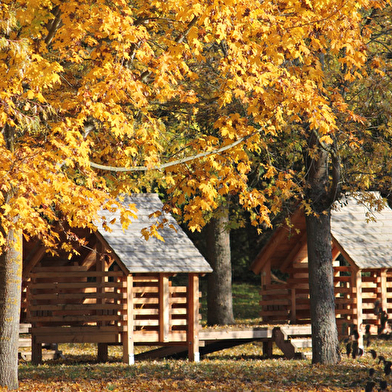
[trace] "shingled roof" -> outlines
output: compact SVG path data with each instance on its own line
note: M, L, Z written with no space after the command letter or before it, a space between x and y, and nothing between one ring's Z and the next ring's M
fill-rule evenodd
M118 212L112 213L105 211L104 215L109 223L115 217L115 223L110 225L111 232L105 231L102 226L98 224L98 231L117 257L131 273L149 273L153 272L176 273L207 273L212 271L210 266L175 220L172 215L165 213L160 217L149 218L151 214L162 209L163 205L157 194L133 194L125 197L124 204L134 203L137 209L137 219L124 231L121 225ZM147 228L164 218L177 230L167 227L158 232L164 238L164 242L154 237L146 241L141 233L142 229Z
M386 205L381 211L374 211L367 205L357 201L353 198L347 198L345 202L332 211L331 228L331 234L347 254L360 269L375 268L392 268L392 209ZM379 194L375 193L376 197L380 198Z
M392 209L386 205L381 211L376 211L367 204L356 200L351 196L335 204L331 214L331 232L333 240L350 260L360 269L392 268ZM263 267L270 261L272 268L279 268L283 265L287 265L287 261L292 258L293 252L301 248L305 252L306 248L300 246L306 243L306 230L305 215L303 210L297 209L291 217L293 228L283 225L277 228L267 243L261 250L251 265L251 269L256 273L260 273ZM377 198L381 198L380 193L372 193Z

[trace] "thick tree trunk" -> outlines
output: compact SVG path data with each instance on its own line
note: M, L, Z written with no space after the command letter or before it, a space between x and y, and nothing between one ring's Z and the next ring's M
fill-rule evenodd
M326 214L321 214L318 216L310 215L306 217L308 253L309 279L312 333L312 363L335 364L340 360L338 345L338 336L335 313L335 305L332 262L330 212Z
M227 208L221 207L217 217L213 218L206 228L207 240L207 259L214 271L208 277L207 302L208 309L207 314L207 323L210 325L229 325L234 323L234 319L232 303L232 275L230 245L230 233L227 227L229 220L229 213Z
M320 145L317 134L313 132L310 136L308 149L313 152L313 156L308 156L306 160L307 168L307 181L308 185L307 200L311 204L312 212L306 218L310 297L310 310L311 314L313 363L330 364L336 364L340 361L339 348L335 311L335 302L333 280L331 222L331 205L337 195L339 172L340 167L335 156L332 157L332 183L329 174L329 155L326 148Z
M5 250L0 256L0 386L6 386L9 390L18 388L18 352L19 330L21 299L21 288L23 263L22 258L22 234L18 231L10 231L7 236L7 245Z

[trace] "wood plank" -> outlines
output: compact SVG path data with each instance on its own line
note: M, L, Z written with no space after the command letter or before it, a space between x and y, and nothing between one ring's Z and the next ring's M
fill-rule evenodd
M181 318L183 319L173 319L170 321L170 325L175 326L186 326L187 324L187 319Z
M65 323L88 323L106 321L121 321L123 316L115 315L86 315L85 317L69 316L63 315L65 316L31 316L27 318L33 323L50 323L54 322L67 324Z
M269 300L269 299L259 301L259 304L263 306L263 305L266 306L271 305L269 306L277 305L275 306L282 305L290 305L290 301L288 298L284 298L282 299L278 299L272 300L274 299Z
M139 308L135 308L133 311L134 316L142 315L146 315L157 316L159 315L159 310L158 308L154 309Z
M347 266L334 266L333 268L334 272L351 272L351 267Z
M199 301L199 278L197 274L190 273L188 276L188 296L187 300L188 306L188 320L187 318L188 326L187 331L188 353L188 357L190 361L198 362L200 361L199 344Z
M19 348L22 348L31 347L31 338L19 338L18 345Z
M138 294L151 293L158 293L159 291L159 290L158 286L142 286L140 287L133 287L133 292Z
M286 325L288 326L281 326L280 329L283 334L284 334L285 338L286 339L287 339L292 336L300 336L307 335L305 336L311 335L311 326L309 325L298 325L290 326Z
M50 335L61 334L59 335L86 333L84 334L95 333L99 333L103 332L105 333L109 332L114 333L119 333L124 329L120 326L99 326L85 325L87 326L69 327L58 326L56 327L49 327L43 326L30 328L30 333L37 335L43 335L45 336Z
M187 298L181 297L171 297L170 300L170 304L186 304L187 302Z
M291 339L291 343L294 347L296 349L312 348L312 341L310 338L306 339L302 339L294 338L295 339Z
M35 335L36 341L38 343L100 343L117 343L121 342L119 334L108 333L100 332L99 334L95 334L91 333L85 334L81 333L76 335L69 335L71 334L45 336L41 335Z
M90 304L91 303L85 304L70 304L68 303L62 304L59 303L54 305L48 304L50 305L31 305L29 308L31 312L38 311L57 311L61 310L65 311L70 310L92 311L99 310L112 310L117 311L125 308L125 305L121 304L100 304L96 303Z
M134 285L138 283L153 283L158 284L159 279L158 275L152 276L148 276L136 274L137 275L133 275L133 277Z
M174 294L175 293L182 293L186 295L187 293L187 287L185 286L170 286L170 293Z
M34 274L36 271L37 273L42 272L56 272L58 277L58 273L68 272L79 272L88 271L88 267L84 266L73 265L71 266L61 266L41 267L35 267L33 270Z
M279 290L287 290L287 284L267 284L262 286L262 291Z
M29 323L20 323L19 326L19 334L25 334L29 333L29 329L31 328L31 324Z
M289 311L287 310L279 310L269 311L261 310L260 315L263 316L279 316L288 317Z
M273 332L274 340L276 344L283 353L284 354L286 358L291 359L295 357L295 349L294 347L289 340L288 341L280 328L275 328Z
M187 314L187 309L185 308L171 308L170 311L171 315L182 315L186 316Z
M230 329L224 330L205 330L203 329L199 331L200 340L207 341L221 340L232 339L268 339L272 338L272 327L262 327L260 328L246 328L235 330Z
M158 305L159 301L158 297L134 297L133 300L134 305L152 304L154 304Z
M152 326L157 327L159 326L159 320L158 318L156 319L145 319L147 320L138 319L134 320L133 325L139 327L148 327Z
M170 323L170 304L169 277L165 274L160 274L159 279L159 334L160 341L165 342L168 340L169 329Z
M47 290L66 289L73 289L96 288L111 288L109 287L117 288L121 288L126 287L126 282L105 282L101 283L93 282L74 282L70 283L66 282L52 282L50 283L31 283L29 286L30 289L36 290L43 289Z
M118 292L107 292L102 293L92 292L75 292L71 293L63 292L48 294L50 293L35 294L31 294L30 298L32 298L35 300L57 300L78 299L82 300L87 299L94 299L103 298L119 300L126 299L126 293Z
M287 296L289 292L289 289L287 288L283 290L276 289L274 290L264 290L261 292L261 296L263 297L267 296L271 296L270 297L279 295L280 296Z
M126 320L127 318L126 327L126 331L121 334L123 345L123 362L129 365L133 365L135 360L134 357L134 311L135 311L133 302L134 298L133 289L134 280L134 276L128 274L127 279L127 311Z
M90 278L103 277L120 277L124 276L123 271L63 271L60 276L58 271L54 272L33 272L28 275L35 279L43 278L47 279L52 278L70 279L75 278L87 278L92 277Z

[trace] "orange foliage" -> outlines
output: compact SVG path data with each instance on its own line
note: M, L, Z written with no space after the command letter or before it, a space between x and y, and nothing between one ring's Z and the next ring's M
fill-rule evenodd
M324 146L331 144L336 130L336 112L346 110L337 94L331 97L324 85L323 54L337 56L344 52L340 59L347 81L358 77L366 58L363 33L360 29L361 11L382 3L366 0L281 1L217 0L211 1L189 0L144 1L106 0L3 0L0 7L0 129L1 226L7 231L16 224L27 236L38 235L48 244L54 244L50 224L65 218L71 225L90 226L99 208L112 205L114 196L122 192L133 192L149 185L152 179L169 190L176 204L187 204L184 217L194 231L204 224L203 211L213 210L221 197L235 192L246 209L260 211L255 217L256 223L269 224L270 208L266 201L273 194L280 194L284 200L297 189L290 172L279 172L266 160L264 177L274 185L263 191L254 191L247 186L251 163L248 152L264 151L277 135L288 131L288 124L307 119L311 129L316 129ZM188 111L191 116L196 115L201 99L210 99L221 107L221 117L214 119L215 135L208 135L196 128L191 134L179 124L174 129L162 120L157 109L173 101L195 110ZM89 162L125 168L123 172L96 170ZM192 162L190 170L180 159L212 151ZM215 86L203 97L203 80L207 79ZM224 110L235 102L240 102L241 111L230 113ZM207 75L207 62L213 62L218 75ZM160 171L156 169L172 160L177 163ZM218 154L212 152L224 146L229 147ZM279 200L275 198L274 212L279 209ZM143 175L133 173L141 166ZM0 246L5 242L0 233ZM216 48L212 56L207 50Z

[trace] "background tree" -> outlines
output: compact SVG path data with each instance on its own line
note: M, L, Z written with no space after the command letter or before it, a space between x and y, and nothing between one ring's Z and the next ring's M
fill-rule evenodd
M206 226L207 259L214 271L208 275L207 300L207 323L210 325L227 325L234 324L234 319L232 299L232 271L230 245L230 237L229 224L230 226L229 210L227 205L221 205L215 215Z

